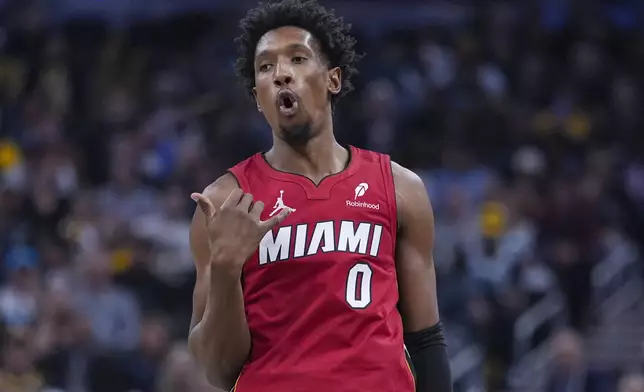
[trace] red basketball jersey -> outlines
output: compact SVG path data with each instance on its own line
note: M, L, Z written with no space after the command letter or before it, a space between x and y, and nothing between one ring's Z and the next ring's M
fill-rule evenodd
M280 225L264 236L257 251L244 265L242 280L246 314L252 340L250 357L242 370L234 390L240 392L414 392L414 380L404 352L402 322L397 308L398 290L394 257L397 225L395 192L389 156L350 147L350 163L343 172L324 178L317 186L304 176L277 171L267 163L262 154L257 154L230 169L244 191L266 204L261 219L265 220L287 207L293 211Z

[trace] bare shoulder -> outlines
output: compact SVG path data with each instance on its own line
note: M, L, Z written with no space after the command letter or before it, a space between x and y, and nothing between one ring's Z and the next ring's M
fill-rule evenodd
M201 209L196 207L193 217L190 229L190 245L198 275L203 270L208 263L210 258L210 251L208 237L205 225L205 218ZM220 207L228 197L233 190L239 188L239 184L234 176L228 172L220 177L211 184L205 188L202 194L210 199L216 209Z
M391 162L392 172L395 188L397 208L398 212L399 223L403 223L410 215L427 212L431 213L431 206L425 185L420 177L411 170L393 161Z
M232 173L228 172L218 178L212 183L206 187L202 193L212 201L215 208L219 208L219 206L223 203L233 190L240 187L238 181Z
M404 192L413 191L417 191L421 189L425 192L425 187L423 181L416 173L409 169L393 161L391 163L393 177L396 187L396 191L400 190Z

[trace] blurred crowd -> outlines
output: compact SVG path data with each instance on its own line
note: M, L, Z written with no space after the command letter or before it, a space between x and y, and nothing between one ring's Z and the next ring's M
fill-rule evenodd
M210 391L185 348L194 276L187 235L194 206L188 195L205 187L236 162L271 145L270 131L237 83L233 74L235 19L227 15L192 14L115 29L96 18L77 19L61 25L49 24L42 9L25 6L0 19L0 317L2 324L0 391L29 392L47 389L69 392ZM642 100L644 36L621 18L589 6L554 11L537 1L493 3L472 7L473 17L465 26L435 25L420 28L354 29L366 56L356 90L337 108L337 138L342 142L391 154L394 160L416 171L424 180L436 211L436 255L441 313L449 328L484 347L486 390L501 390L513 359L512 328L519 313L551 291L563 291L569 330L561 336L564 353L579 353L578 338L596 321L591 300L591 270L611 248L634 245L644 250L644 143ZM644 391L640 368L601 391ZM566 379L549 387L552 392L573 391Z

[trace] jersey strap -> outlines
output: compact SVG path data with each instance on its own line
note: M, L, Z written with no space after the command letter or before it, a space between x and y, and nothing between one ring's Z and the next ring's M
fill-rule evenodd
M250 184L247 173L253 163L255 156L253 156L239 163L231 168L229 168L227 172L231 174L236 180L241 190L245 193L251 193L252 195L252 190Z
M394 177L393 176L392 163L389 155L380 154L380 163L382 175L384 181L385 187L384 187L386 194L390 220L391 224L391 235L393 243L393 248L395 251L396 239L396 235L398 226L397 205Z

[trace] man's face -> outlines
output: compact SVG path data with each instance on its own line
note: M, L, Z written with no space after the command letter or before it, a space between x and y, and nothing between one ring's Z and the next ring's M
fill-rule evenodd
M267 32L258 42L255 54L255 85L254 92L258 108L265 116L269 124L279 138L290 144L303 144L312 137L316 125L323 121L329 110L330 100L329 95L339 93L341 85L339 68L329 69L313 36L301 27L284 26Z

